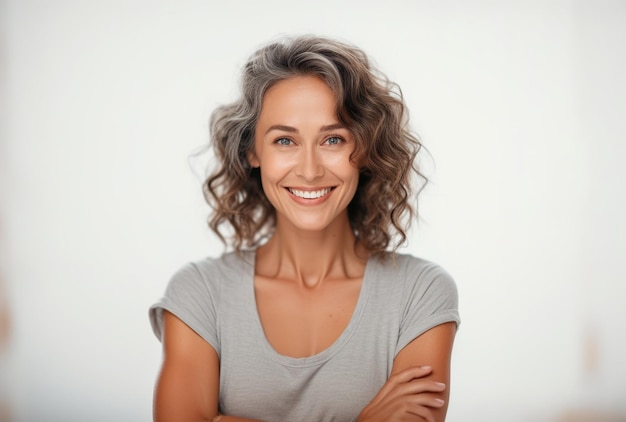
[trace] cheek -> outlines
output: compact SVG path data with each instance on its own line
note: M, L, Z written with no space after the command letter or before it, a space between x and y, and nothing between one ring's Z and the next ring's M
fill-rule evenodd
M288 172L290 168L290 165L288 160L279 156L271 154L262 157L260 164L261 178L265 186L270 183L275 183L281 180Z
M359 171L355 163L351 162L349 154L343 154L339 155L330 157L327 161L327 167L331 169L338 176L345 180L357 177L358 179Z

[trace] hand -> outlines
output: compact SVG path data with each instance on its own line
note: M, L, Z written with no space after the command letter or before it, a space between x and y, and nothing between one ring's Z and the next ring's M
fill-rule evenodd
M365 407L356 422L401 421L425 420L429 422L436 422L432 409L443 407L444 401L438 395L446 389L445 384L424 378L433 372L430 366L419 366L406 369L391 376L371 402Z

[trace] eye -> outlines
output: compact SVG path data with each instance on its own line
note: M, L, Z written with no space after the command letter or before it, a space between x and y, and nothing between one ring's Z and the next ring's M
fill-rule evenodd
M287 138L277 138L279 139L275 140L275 143L279 145L288 146L292 144L292 143L291 139Z
M336 136L332 136L326 139L326 143L330 145L337 145L343 142L343 139L340 137Z

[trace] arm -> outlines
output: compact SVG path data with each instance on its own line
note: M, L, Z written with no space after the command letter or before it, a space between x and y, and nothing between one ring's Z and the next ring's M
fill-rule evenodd
M219 377L219 358L215 349L211 346L195 332L174 315L165 311L163 317L163 363L156 385L154 397L154 422L193 421L212 421L218 413Z
M154 422L188 421L237 422L252 421L248 419L218 415L219 385L219 358L215 349L195 332L173 314L165 311L163 315L163 352L164 356L162 368L157 381L154 399Z
M359 422L369 422L390 420L402 416L412 416L409 420L435 422L445 422L449 392L451 351L456 331L456 324L451 322L434 327L413 340L399 352L394 361L391 376L376 396L364 409L358 418Z
M443 406L432 410L435 416L435 420L439 422L445 420L450 392L450 374L451 356L454 338L456 333L456 323L450 322L432 328L415 339L400 351L394 360L394 364L392 370L392 374L405 370L413 366L422 365L427 365L432 368L432 372L424 378L445 384L445 390L436 394L436 397L444 401Z

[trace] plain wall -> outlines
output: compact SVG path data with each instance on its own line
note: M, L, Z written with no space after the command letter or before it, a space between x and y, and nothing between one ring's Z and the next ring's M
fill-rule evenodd
M313 33L337 37L362 47L388 76L402 86L413 124L432 156L423 162L432 180L420 198L421 219L404 251L438 262L454 276L459 287L462 322L455 347L449 421L554 421L573 408L599 412L626 412L625 279L626 225L625 148L626 117L626 3L618 1L432 1L345 2L81 1L5 0L3 7L1 187L2 288L11 318L10 340L0 362L1 386L15 421L150 421L152 391L162 351L148 324L147 307L161 295L171 274L187 261L222 252L222 246L206 227L207 208L201 194L202 163L188 157L208 139L208 116L215 106L235 98L239 70L252 51L280 34Z

